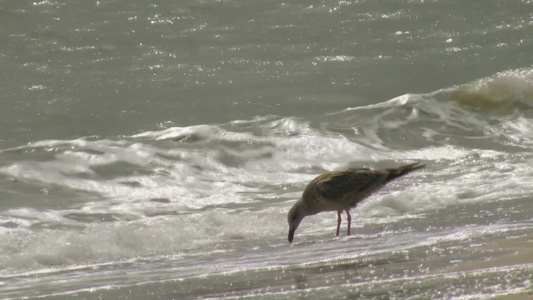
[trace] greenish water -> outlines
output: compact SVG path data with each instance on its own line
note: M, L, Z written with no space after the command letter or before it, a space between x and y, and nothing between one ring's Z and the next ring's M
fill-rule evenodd
M309 1L298 3L275 1L158 1L0 1L0 76L0 299L38 298L55 299L180 299L248 297L254 298L479 299L516 292L531 287L531 262L458 271L450 269L472 262L494 260L513 251L491 246L497 241L530 240L533 233L533 213L530 208L533 118L533 22L530 1ZM352 211L354 236L335 238L336 214L321 214L304 219L292 246L287 243L286 213L310 179L324 171L352 166L387 167L418 159L429 167L392 184Z

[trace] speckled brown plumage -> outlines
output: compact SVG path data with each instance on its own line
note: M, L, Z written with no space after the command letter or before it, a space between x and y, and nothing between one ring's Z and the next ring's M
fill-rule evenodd
M306 187L301 197L293 206L288 213L289 231L289 242L292 242L295 231L301 221L305 216L312 215L325 211L338 211L337 237L339 235L342 211L346 211L348 219L348 235L350 235L351 223L351 217L349 210L391 181L408 173L423 167L424 165L420 163L414 163L394 168L375 170L364 168L352 168L344 170L328 172L320 175L313 179Z

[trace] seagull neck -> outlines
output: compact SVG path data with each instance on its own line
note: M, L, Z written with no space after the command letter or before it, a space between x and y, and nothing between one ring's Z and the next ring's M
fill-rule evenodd
M310 203L302 198L298 201L300 201L299 206L300 206L300 210L305 216L314 215L320 212L321 210L316 207L317 206L310 205Z

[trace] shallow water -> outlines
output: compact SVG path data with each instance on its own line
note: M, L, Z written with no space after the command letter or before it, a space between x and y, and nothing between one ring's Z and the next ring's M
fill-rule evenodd
M274 1L196 1L154 4L117 0L90 2L82 1L0 2L0 28L6 47L0 51L5 92L0 107L0 298L90 299L301 298L430 299L484 299L531 289L532 256L524 252L533 236L532 176L533 101L532 17L528 1L471 1L459 4L451 1L319 1L297 4ZM352 211L352 236L335 238L336 213L324 213L304 219L291 246L287 241L287 212L309 181L323 171L355 166L390 167L416 160L428 166L390 184Z

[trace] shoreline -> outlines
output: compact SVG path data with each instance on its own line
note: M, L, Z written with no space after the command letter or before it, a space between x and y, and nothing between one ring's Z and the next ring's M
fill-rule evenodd
M447 268L442 272L449 273L463 272L467 273L486 270L525 265L531 265L533 270L533 234L528 234L524 236L516 238L503 238L491 241L485 244L473 247L473 251L479 252L484 251L496 252L499 253L488 259L479 259L463 263ZM530 286L520 291L487 298L495 300L533 300L533 282L530 282Z

